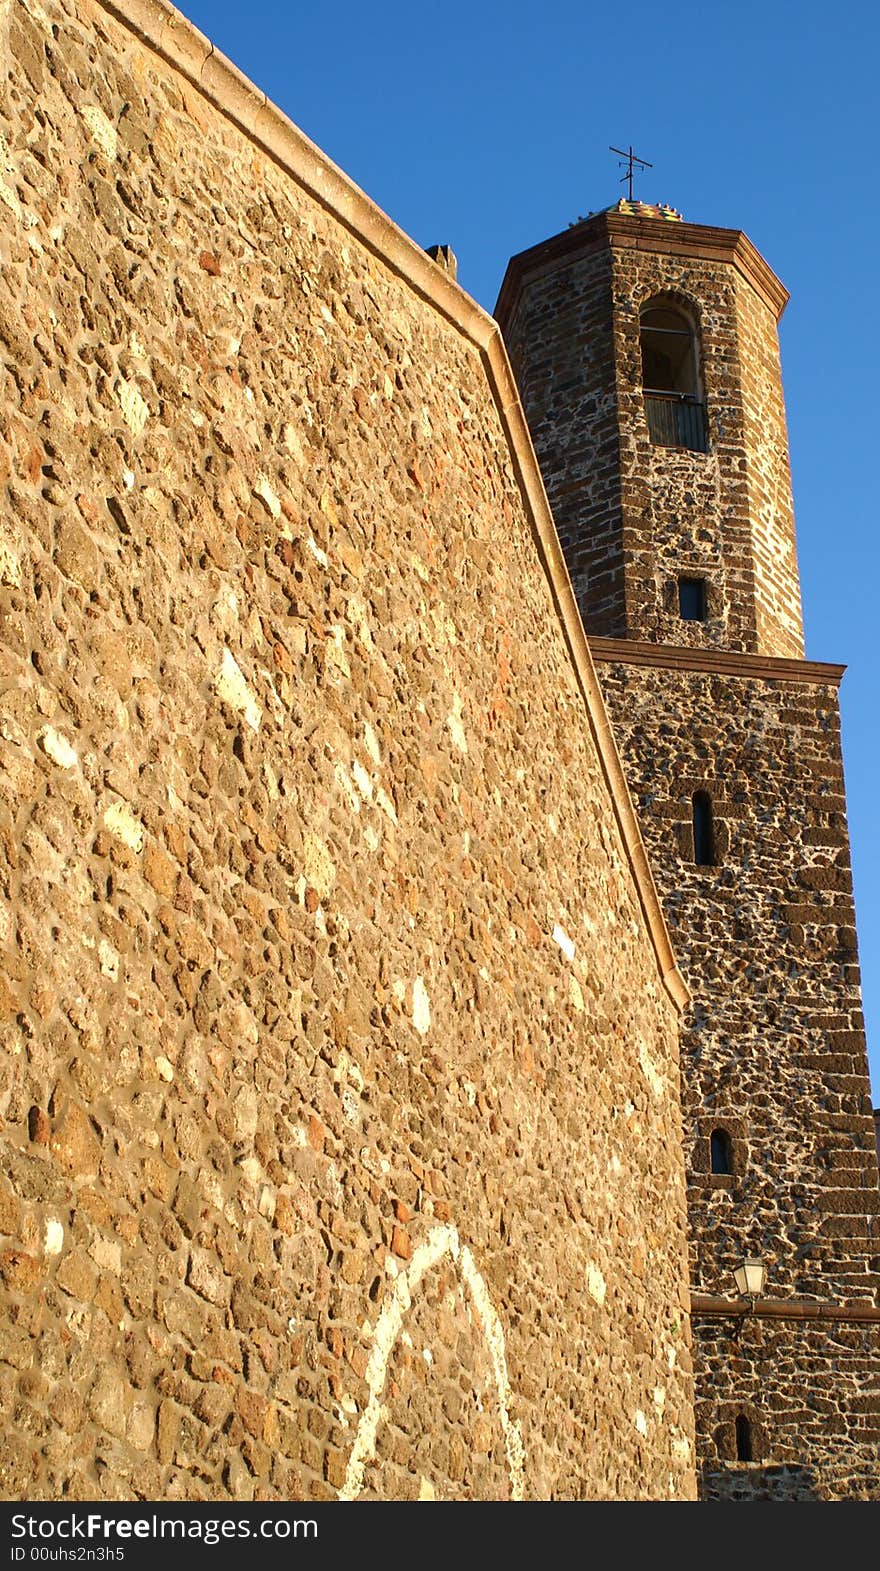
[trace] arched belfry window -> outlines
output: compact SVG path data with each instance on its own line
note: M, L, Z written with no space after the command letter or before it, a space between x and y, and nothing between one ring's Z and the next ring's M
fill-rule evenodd
M710 1142L711 1168L712 1174L729 1175L733 1173L733 1165L731 1141L727 1130L717 1128L711 1131Z
M715 866L715 837L711 799L706 791L699 791L694 794L692 801L694 862L699 866Z
M682 448L700 452L707 451L705 411L700 386L696 334L688 317L672 302L656 299L644 305L640 315L640 339L642 366L642 381L648 427L652 443L660 446Z

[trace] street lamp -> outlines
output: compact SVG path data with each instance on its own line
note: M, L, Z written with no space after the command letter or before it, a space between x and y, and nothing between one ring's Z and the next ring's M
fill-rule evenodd
M746 1258L734 1269L734 1276L737 1288L740 1294L749 1299L753 1311L756 1299L763 1291L765 1275L765 1267L763 1261L757 1258Z

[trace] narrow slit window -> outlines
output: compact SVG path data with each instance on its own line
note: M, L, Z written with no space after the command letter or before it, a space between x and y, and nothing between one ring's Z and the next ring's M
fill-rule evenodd
M726 1130L718 1128L712 1131L710 1140L711 1152L711 1170L713 1174L733 1174L732 1150L730 1138Z
M743 1413L737 1416L735 1425L737 1460L751 1463L754 1459L754 1454L751 1423Z
M715 866L715 841L711 801L709 795L704 790L694 794L692 803L693 824L694 860L698 866Z
M702 578L683 577L679 579L679 612L682 620L703 622L707 619L707 603L706 580Z

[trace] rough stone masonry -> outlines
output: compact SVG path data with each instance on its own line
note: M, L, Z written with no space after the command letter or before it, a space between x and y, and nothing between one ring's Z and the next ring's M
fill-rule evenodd
M0 486L0 986L3 1132L0 1488L6 1498L693 1498L695 1487L677 1031L683 997L585 648L565 600L552 528L495 327L162 0L0 2Z
M600 213L512 259L497 308L511 351L566 557L673 938L692 997L681 1038L690 1243L698 1456L703 1499L880 1499L880 1191L861 1000L837 693L843 668L805 661L777 330L787 293L743 233L684 222L634 202ZM691 326L707 433L705 447L651 441L639 339L642 312L659 301ZM750 1255L766 1264L765 1305L744 1324L733 1306L735 1266ZM711 853L697 856L693 805L700 794L711 807ZM685 619L678 594L681 577L704 585L703 615ZM720 1170L712 1161L713 1132L730 1152ZM749 1430L745 1456L737 1442L737 1422Z

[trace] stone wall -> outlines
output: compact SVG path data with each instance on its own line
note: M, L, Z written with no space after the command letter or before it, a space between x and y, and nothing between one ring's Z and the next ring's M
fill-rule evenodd
M701 1371L697 1418L701 1454L700 1489L701 1499L754 1501L873 1500L880 1498L880 1409L876 1392L880 1336L878 1326L828 1322L774 1321L751 1317L741 1322L694 1316L695 1360ZM743 1414L749 1418L755 1459L738 1462L735 1434L736 1416Z
M756 650L774 655L799 657L805 653L785 411L781 378L776 316L764 299L740 277L736 279L736 320L740 359L743 422L747 464L746 470L756 613Z
M731 265L627 249L614 252L615 329L619 417L621 421L621 493L628 544L627 579L628 637L676 644L753 650L757 647L754 584L741 387L741 350L732 325L737 276ZM699 453L654 445L649 436L642 387L639 316L643 304L657 294L682 306L694 323L700 377L705 393L709 452ZM683 623L679 613L678 583L680 574L706 579L707 621Z
M700 1488L706 1498L878 1498L880 1194L861 1001L836 687L842 669L805 663L776 321L788 296L743 234L644 215L634 207L600 213L512 260L496 308L512 349L525 407L666 916L692 997L682 1036L683 1098L695 1335L695 1379ZM706 413L708 452L652 444L646 418L639 336L641 308L653 298L676 304L694 327ZM737 1334L734 1268L749 1254L764 1260L774 1319L750 1318ZM704 578L707 588L706 620L681 617L678 578ZM693 797L705 792L712 812L712 853L696 862ZM735 1460L737 1415L761 1438L755 1461ZM712 1132L730 1154L732 1171L712 1171Z
M531 286L511 319L498 309L508 349L583 623L591 633L611 637L626 637L628 625L625 592L625 554L620 480L620 428L615 386L615 339L613 326L611 257L605 249L594 249L574 266L545 271Z
M776 1300L877 1306L880 1287L880 1192L860 989L834 668L808 667L761 676L629 662L606 646L599 668L618 744L639 806L645 838L693 999L682 1036L685 1135L693 1292L729 1296L734 1293L733 1268L748 1254L765 1260L765 1293ZM713 1460L730 1461L731 1414L750 1404L763 1437L763 1461L809 1467L819 1499L879 1490L880 1395L876 1377L880 1327L750 1322L731 1340L731 1323L703 1322L697 1317L694 1340L699 1451L718 1490ZM712 798L717 866L698 866L693 859L692 795L701 789ZM716 1128L730 1139L733 1174L712 1173L710 1138ZM750 1467L733 1468L736 1489L752 1488Z
M832 682L752 678L699 670L681 671L601 660L600 671L614 728L628 770L671 929L694 995L683 1042L688 1068L684 1088L690 1215L698 1246L691 1282L696 1292L730 1291L730 1271L743 1252L773 1257L767 1291L872 1298L879 1287L876 1234L869 1219L880 1214L876 1149L870 1101L845 809L836 685ZM717 866L694 864L691 796L700 789L711 795ZM727 1122L735 1145L734 1181L711 1175L707 1126Z
M471 307L447 280L415 289L391 252L423 279L404 241L164 4L131 4L137 34L90 0L7 0L0 6L2 259L0 941L4 1179L0 1191L2 1491L9 1498L692 1498L694 1485L676 1009L646 916L651 890L625 842L587 691L540 560L527 449L514 453L479 348L456 323ZM309 191L336 192L345 226L234 122L246 113L301 158Z

